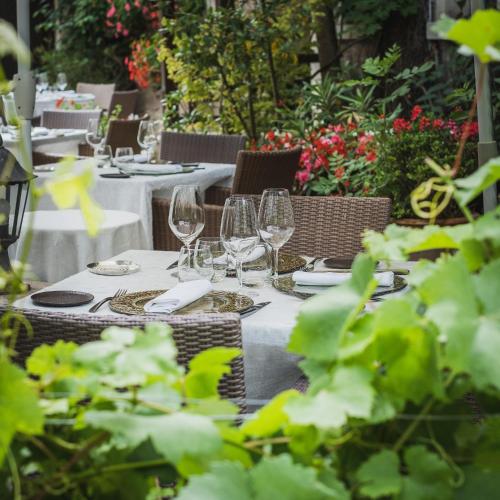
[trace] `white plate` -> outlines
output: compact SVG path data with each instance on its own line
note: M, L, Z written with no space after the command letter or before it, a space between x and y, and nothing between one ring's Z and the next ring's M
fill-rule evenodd
M102 261L88 264L87 267L89 271L95 274L110 276L121 276L129 274L136 272L140 270L140 266L132 261L125 260L121 260L113 261L110 260L106 261Z

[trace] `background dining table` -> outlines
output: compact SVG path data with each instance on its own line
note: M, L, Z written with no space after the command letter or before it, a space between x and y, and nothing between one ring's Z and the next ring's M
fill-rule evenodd
M52 110L57 108L57 102L63 100L71 107L75 105L82 106L89 108L93 107L95 102L95 95L88 93L77 93L72 90L67 90L63 91L46 91L41 93L37 92L35 100L35 104L33 116L38 117L42 115L44 110Z
M299 358L286 350L300 308L303 303L302 299L283 293L268 285L262 287L250 289L257 295L252 296L254 303L270 301L270 304L248 317L242 319L242 339L243 343L247 397L252 400L265 400L292 385L302 374L297 365ZM106 276L94 274L87 270L81 272L46 288L45 290L73 290L91 293L95 297L93 303L64 310L64 312L81 315L86 314L91 306L106 297L114 295L118 289L126 289L128 293L140 291L168 289L176 285L178 281L172 270L167 270L168 266L177 260L178 252L129 250L115 257L115 259L131 260L141 266L138 272L123 276ZM226 278L222 282L214 283L214 290L237 291L237 278ZM62 311L61 309L53 309L34 305L28 296L17 301L15 305L22 308ZM105 315L117 315L105 304L96 314ZM376 307L376 303L371 303L368 307ZM243 294L248 293L249 289L243 289Z
M102 178L102 174L119 172L116 168L97 168L93 159L77 160L74 167L77 171L89 164L93 169L94 183L89 192L94 199L103 209L128 211L138 215L144 227L147 249L153 249L152 208L152 197L170 198L174 187L181 184L194 184L199 186L202 194L211 186L232 177L236 167L232 164L199 163L200 168L189 173L182 173L163 175L135 175L129 178ZM58 164L46 165L43 168L52 167L56 169L52 172L37 171L36 186L40 187L46 181L53 178L57 174ZM55 210L56 208L50 196L43 196L38 205L39 210Z

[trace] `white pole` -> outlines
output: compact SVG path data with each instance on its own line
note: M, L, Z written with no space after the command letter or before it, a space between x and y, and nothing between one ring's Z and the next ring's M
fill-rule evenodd
M480 94L477 104L477 113L479 133L478 152L479 165L482 165L492 158L497 157L497 145L493 133L490 84L489 71L487 66L483 69L484 73L483 84L481 90L479 87L479 75L481 64L478 58L474 58L474 62L476 86L476 93ZM496 185L493 185L483 193L483 207L485 212L495 209L498 201L497 194ZM484 0L471 0L471 15L477 10L484 9Z
M31 122L33 110L27 112L24 110L20 115L24 118L21 130L21 136L22 140L20 149L21 151L21 162L24 168L31 171L32 169L32 154L31 131ZM30 51L30 9L29 0L16 0L17 30L19 36ZM33 80L33 76L30 71L30 63L25 63L18 60L18 75L21 81ZM25 84L20 86L23 87L23 92L16 96L16 106L18 109L22 102L31 101L30 97L24 98L25 88L29 92L31 85Z

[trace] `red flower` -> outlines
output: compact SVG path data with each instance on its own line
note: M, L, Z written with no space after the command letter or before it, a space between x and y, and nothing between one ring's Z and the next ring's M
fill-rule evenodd
M376 151L369 151L366 155L366 160L369 162L374 162L376 160L377 156L375 152Z
M434 119L432 123L433 128L438 129L439 129L443 128L444 124L444 121L441 119Z
M62 98L57 99L55 104L56 106L56 108L60 108L62 105L64 101L64 97L60 97Z
M393 128L396 133L400 133L402 132L411 130L411 126L410 122L409 122L403 118L398 118L393 121Z
M349 180L345 180L344 182L344 186L347 188L349 187L351 183L350 182Z
M298 170L296 174L296 178L300 185L302 185L309 180L309 172L305 170Z
M411 112L411 121L415 121L422 113L422 111L423 111L421 106L415 105L417 106L414 106Z
M424 116L423 115L420 119L419 124L419 131L422 131L430 127L431 122L430 119Z
M271 130L266 134L266 138L270 141L275 141L276 135L275 137L275 132Z
M465 137L466 139L471 136L476 136L478 133L478 126L477 122L471 122L470 124L466 123L463 124L461 128L461 133L462 137Z
M334 174L337 179L341 179L344 175L345 174L345 170L344 167L337 167L334 172Z

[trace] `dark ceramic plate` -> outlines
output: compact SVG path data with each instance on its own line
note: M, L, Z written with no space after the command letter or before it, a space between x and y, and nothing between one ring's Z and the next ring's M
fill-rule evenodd
M324 265L329 268L336 269L351 269L354 259L355 258L328 258L323 261Z
M59 291L51 291L35 293L31 297L34 304L39 306L54 307L74 307L90 303L95 297L91 294L83 292L64 290Z

